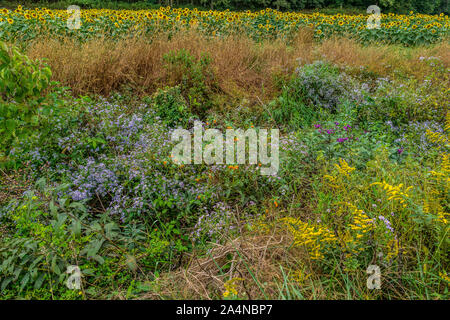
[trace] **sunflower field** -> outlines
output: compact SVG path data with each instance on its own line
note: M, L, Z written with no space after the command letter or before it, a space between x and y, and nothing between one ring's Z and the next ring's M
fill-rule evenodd
M14 10L0 9L0 38L7 41L19 40L24 41L50 34L54 37L74 36L82 40L105 35L116 38L138 35L152 34L158 31L175 31L185 28L193 28L207 35L215 36L244 33L257 40L278 37L288 39L301 28L311 28L316 39L343 36L353 38L364 43L394 43L408 46L434 43L448 37L449 19L446 14L434 15L416 14L412 12L408 15L380 14L380 27L371 29L366 26L370 15L345 15L341 14L327 15L319 13L281 12L270 8L258 11L233 12L229 10L221 11L201 11L197 9L162 7L156 10L124 10L92 9L80 10L80 28L67 29L67 21L74 18L74 13L67 10L51 10L46 8L26 10L19 6Z

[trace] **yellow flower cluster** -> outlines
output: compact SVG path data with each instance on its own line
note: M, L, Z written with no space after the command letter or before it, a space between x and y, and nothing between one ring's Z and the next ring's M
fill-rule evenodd
M423 211L426 213L434 213L438 221L439 221L445 225L449 223L447 218L450 214L445 212L443 205L441 203L447 201L450 188L450 153L444 152L440 155L442 160L440 166L435 170L429 171L431 178L428 182L430 189L428 193L427 192L428 198L423 200ZM444 128L445 134L434 132L427 130L427 135L428 139L437 144L438 150L449 149L450 116L450 112L447 112L446 117L446 123Z
M355 169L354 167L350 167L346 161L342 159L339 159L339 165L337 164L334 165L337 170L339 174L337 177L327 174L323 176L324 179L328 181L327 185L333 188L338 189L342 187L343 185L343 177L348 177Z
M329 230L325 227L321 225L313 225L291 217L287 217L282 219L294 237L294 244L300 246L306 246L311 259L316 260L324 258L323 252L326 246L334 244L337 240L336 236Z
M445 133L434 132L428 129L426 131L427 136L429 140L438 145L438 148L449 148L450 146L449 131L450 133L450 111L448 111L446 115L446 121L444 129Z
M336 164L335 165L335 166L340 174L347 176L356 169L354 167L350 167L347 162L343 159L339 159L339 161L340 165Z
M328 180L328 181L327 185L333 188L337 188L336 189L340 188L340 185L335 177L330 175L324 175L324 179Z
M446 281L450 283L450 277L445 273L447 272L443 273L445 272L441 272L440 274L439 272L440 277Z
M344 206L340 206L339 212L346 212L345 207L350 208L351 216L351 220L342 231L338 231L339 237L339 243L341 250L345 253L345 257L349 257L353 254L357 254L365 250L366 247L365 242L366 235L375 228L375 226L372 219L369 218L364 212L365 211L359 209L354 205L348 202L343 202Z
M389 264L395 263L395 259L410 246L408 241L422 235L418 234L415 225L420 220L431 224L436 231L436 240L438 244L442 243L441 234L444 238L448 233L449 212L447 212L450 181L450 154L442 151L447 150L447 146L441 145L441 161L436 165L430 164L433 170L428 172L414 169L409 163L401 164L393 162L389 157L388 149L384 148L376 155L374 160L368 162L366 172L361 172L357 175L351 173L355 171L346 161L340 159L339 164L332 165L332 173L324 175L324 183L318 186L318 206L325 208L327 213L323 213L320 228L327 230L333 230L338 242L332 247L321 248L322 257L330 249L344 257L344 270L353 270L365 259L371 259L375 251L378 258L382 259ZM304 244L313 237L307 237L313 231L307 229L312 227L302 221L297 229L292 230L298 244ZM444 130L448 133L450 126L450 118L447 114L447 122ZM388 177L394 181L402 180L402 184L387 182ZM382 177L377 182L369 181L373 176ZM330 169L324 168L325 172Z
M353 220L349 225L350 229L356 232L356 238L358 239L363 237L363 236L374 228L373 221L365 214L363 210L358 209L357 207L352 204L347 202L346 205L350 208L352 212Z
M449 141L447 137L443 134L436 132L432 132L431 130L427 129L426 132L428 139L434 143L438 145L444 144L442 145L448 145L449 143Z
M230 294L237 296L238 295L237 286L237 281L242 281L245 279L241 278L233 278L224 283L225 290L222 296L226 298L230 296Z
M399 241L396 239L392 239L388 242L387 247L387 253L386 258L385 256L386 261L391 261L392 259L397 257L399 253Z
M450 214L445 211L442 203L449 200L447 200L450 189L450 154L445 153L440 156L442 156L442 160L440 166L435 170L430 171L431 178L428 182L428 187L430 188L427 193L427 199L423 199L423 211L426 213L431 213L436 215L437 220L445 225L449 223L447 218Z
M404 188L403 184L399 184L398 186L394 186L389 184L385 181L381 182L376 182L371 184L370 186L379 185L385 190L388 196L387 200L391 200L395 201L398 200L405 208L406 206L405 200L410 197L408 193L412 188L413 190L413 186L411 186Z
M438 221L439 221L444 224L448 224L448 221L447 216L450 216L450 214L446 213L442 211L438 212L437 215Z
M303 270L295 270L292 275L292 279L299 285L303 285L306 280L311 276L310 274L306 274Z

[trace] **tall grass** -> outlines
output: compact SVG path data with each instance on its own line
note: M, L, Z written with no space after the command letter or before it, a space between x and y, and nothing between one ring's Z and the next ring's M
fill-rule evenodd
M419 79L424 78L431 70L429 66L420 62L420 56L439 56L447 68L450 64L449 43L443 43L430 47L408 48L376 45L364 46L348 39L332 39L319 43L313 42L311 30L303 29L291 46L281 41L267 41L258 43L244 36L217 37L207 38L197 33L187 31L170 37L166 34L155 35L153 39L136 38L113 42L105 37L82 43L69 39L63 41L44 39L34 42L28 49L28 55L33 58L45 58L53 71L53 79L71 87L75 94L83 94L92 93L105 95L128 86L140 93L149 94L168 82L170 76L164 67L163 56L169 52L184 49L197 58L206 53L212 60L212 64L220 90L232 97L246 97L254 99L270 99L279 93L284 79L290 76L299 64L309 63L318 59L325 59L342 66L358 69L365 66L367 71L381 77L398 74L413 75Z

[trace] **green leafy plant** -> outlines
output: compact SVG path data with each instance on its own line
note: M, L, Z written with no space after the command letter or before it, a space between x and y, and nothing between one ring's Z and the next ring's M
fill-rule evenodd
M189 51L182 49L181 50L169 52L168 54L164 55L165 67L173 81L178 84L182 94L188 103L191 112L201 118L204 118L207 110L211 107L210 95L217 88L214 79L214 74L210 67L211 61L210 57L205 54L198 59L192 56Z
M154 106L156 110L156 114L165 122L170 126L181 125L186 125L192 115L189 111L189 108L186 101L182 95L179 85L174 87L170 87L163 89L159 89L157 93L150 99Z
M47 66L43 65L38 61L33 61L19 51L17 47L8 47L4 42L0 42L0 135L1 139L0 148L0 161L5 160L15 140L28 139L34 134L33 129L39 125L40 119L40 114L44 115L50 113L51 105L45 104L45 91L51 84L51 71Z

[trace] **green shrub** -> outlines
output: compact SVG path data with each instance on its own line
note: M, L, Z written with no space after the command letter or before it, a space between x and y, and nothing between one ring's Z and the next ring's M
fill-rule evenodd
M289 86L289 92L295 96L302 96L304 102L309 104L315 111L325 109L331 112L336 112L339 104L347 100L355 100L359 98L354 90L355 86L353 79L346 74L340 71L338 67L331 64L325 61L317 61L298 69L296 74Z
M32 61L25 55L19 52L18 47L9 47L4 43L0 41L0 154L0 162L4 162L14 142L23 139L29 139L36 134L36 129L39 125L42 116L50 115L52 106L45 101L45 91L51 84L50 80L51 72L49 68L38 61Z
M365 102L358 105L358 118L360 122L381 121L392 121L394 125L406 124L412 121L431 121L444 122L445 117L449 106L448 97L448 85L450 80L448 70L440 59L435 57L421 57L422 63L427 63L433 68L433 72L428 75L424 80L420 82L413 78L402 81L395 79L379 78L373 93L369 96L365 96Z
M54 187L48 187L43 179L38 179L35 190L27 192L22 199L11 202L0 218L1 223L6 227L0 242L0 293L6 293L16 296L44 288L60 295L66 295L65 282L69 275L65 272L68 266L75 265L79 266L83 276L82 285L83 290L89 289L91 284L101 283L109 286L114 285L114 278L122 284L130 281L129 273L135 273L140 264L148 270L156 271L169 262L175 250L182 250L180 242L171 241L177 233L173 226L167 225L161 229L151 226L151 231L142 224L132 223L122 226L115 222L107 213L94 216L89 212L85 201L73 201L69 198L60 196L69 186L65 184ZM116 268L118 264L123 267L119 273Z
M149 102L153 102L156 111L156 115L160 117L162 121L166 123L170 126L182 125L186 125L189 120L192 116L190 112L186 101L181 93L180 86L174 87L168 87L164 89L159 89L158 91Z
M182 49L176 52L172 51L163 57L168 74L174 84L178 84L182 94L187 102L191 112L203 119L212 105L210 96L216 88L214 74L211 68L211 59L205 54L199 59L194 58L186 49Z

